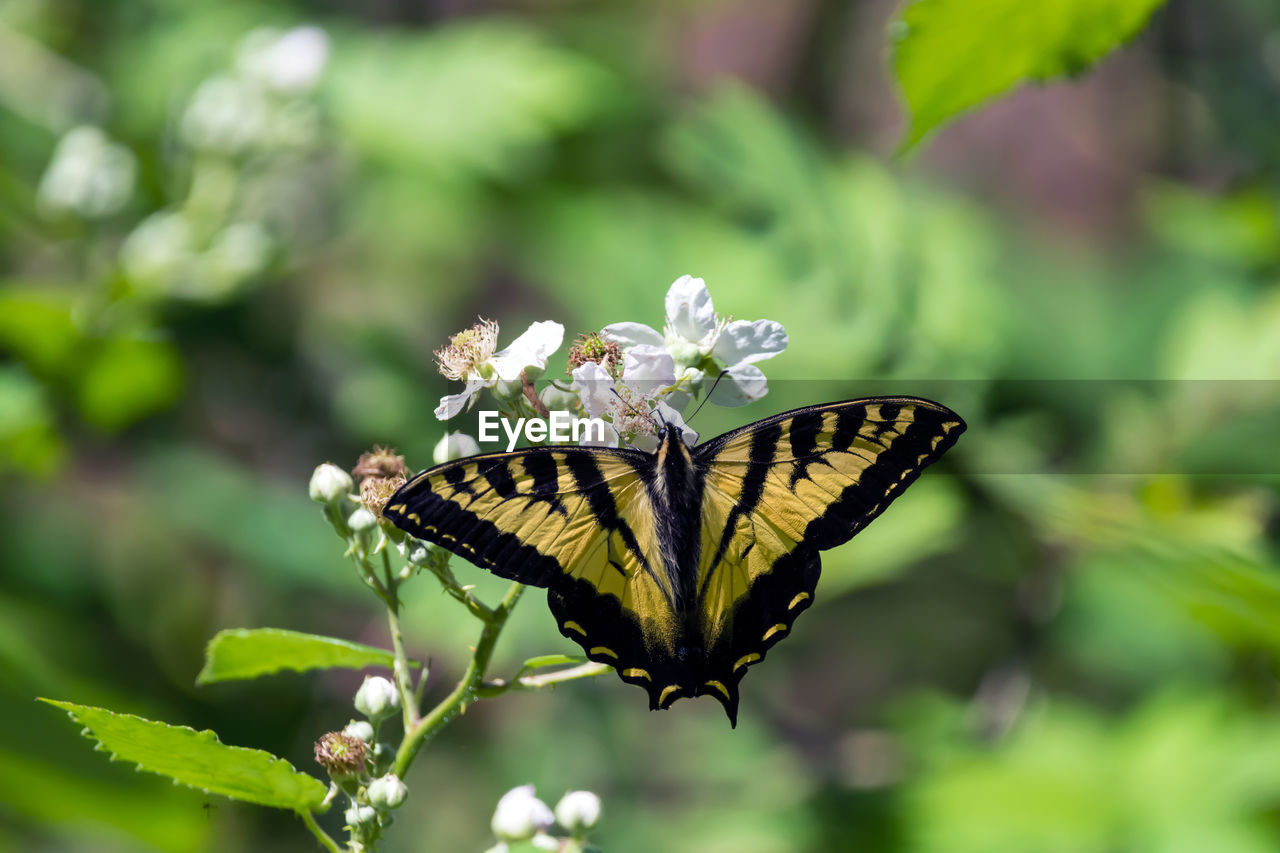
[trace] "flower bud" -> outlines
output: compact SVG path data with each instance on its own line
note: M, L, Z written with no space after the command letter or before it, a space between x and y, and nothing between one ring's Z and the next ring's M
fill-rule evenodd
M357 710L373 721L378 721L396 712L400 707L400 696L393 683L380 676L366 677L355 696L354 703Z
M505 794L499 801L491 822L491 827L496 837L504 841L523 841L531 839L538 833L550 827L554 822L554 817L550 809L536 797L534 785L525 785L513 789Z
M578 407L580 401L578 395L575 391L562 389L554 385L547 385L540 394L540 398L549 411L572 411Z
M438 442L433 451L433 458L436 464L442 464L449 461L477 454L481 451L478 443L470 436L461 432L448 433Z
M531 839L530 844L536 849L553 853L562 849L561 840L545 832L539 832Z
M347 473L337 466L330 463L323 463L315 469L309 482L309 494L312 500L320 503L331 504L337 503L350 493L353 486L353 480Z
M408 793L407 787L401 779L394 774L387 774L370 783L367 790L369 801L376 809L385 811L397 808L404 803Z
M376 820L377 814L376 810L372 806L360 805L353 805L344 812L344 816L347 826L352 827L370 823Z
M570 791L563 796L556 806L554 813L557 822L572 835L577 837L591 829L598 823L601 813L601 801L597 795L588 791Z
M367 720L353 720L344 727L342 733L359 739L367 744L371 744L374 740L375 734L373 727Z
M322 736L315 744L315 758L334 779L347 779L358 775L364 770L368 752L367 744L361 739L343 732L331 732Z

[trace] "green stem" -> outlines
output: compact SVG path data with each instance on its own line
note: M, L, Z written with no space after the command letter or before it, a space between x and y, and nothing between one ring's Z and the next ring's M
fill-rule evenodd
M307 827L312 833L320 844L332 853L343 853L342 847L322 829L317 823L313 814L309 811L302 811L298 813Z
M589 662L572 667L538 675L522 675L509 682L503 681L484 682L476 691L477 698L492 698L512 690L531 690L552 687L565 682L598 676L609 672L614 668L607 664Z
M405 733L409 732L418 721L419 717L417 700L413 689L408 658L405 649L398 617L399 598L393 593L392 598L387 607L388 620L395 659L393 668L396 684L401 698Z
M396 775L403 779L420 749L445 725L465 710L465 705L477 698L477 692L483 682L485 672L491 660L497 640L525 587L519 583L513 583L499 605L493 608L485 623L471 659L463 676L450 694L439 704L407 731L396 756L394 768Z

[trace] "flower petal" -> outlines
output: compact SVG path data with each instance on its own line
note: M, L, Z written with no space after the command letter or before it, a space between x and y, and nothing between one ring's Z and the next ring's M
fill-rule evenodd
M440 420L448 420L458 415L472 403L474 396L487 384L481 380L469 380L461 393L442 397L438 406L435 410L436 417Z
M674 360L670 354L660 346L642 344L634 347L626 352L622 377L623 382L646 397L652 398L662 389L673 385L676 381Z
M548 357L562 345L564 334L564 325L553 321L541 321L531 324L529 328L507 347L495 354L489 361L501 379L511 381L519 379L520 372L527 367L545 368Z
M605 326L602 332L605 338L617 344L625 350L638 345L662 346L664 341L663 334L644 324L628 322L621 322Z
M708 398L711 403L725 407L733 407L745 405L761 398L767 394L768 388L763 371L751 364L739 364L728 368Z
M610 411L614 393L614 382L609 373L596 362L587 362L572 370L573 381L571 386L578 394L586 415L590 417L601 417Z
M676 429L680 430L686 444L692 446L697 442L699 434L686 424L680 412L664 402L659 401L655 408L655 412L665 424L667 429Z
M672 330L682 338L693 343L701 344L716 331L716 320L710 295L703 279L684 275L675 281L669 289L665 299L667 321Z
M615 428L605 421L604 425L603 438L600 440L595 440L594 436L596 431L591 429L584 430L583 437L579 442L580 446L619 447L620 439L619 435Z
M782 324L769 320L760 320L752 322L738 320L728 323L719 335L711 354L729 367L740 364L747 364L772 357L784 351L788 343L788 334Z

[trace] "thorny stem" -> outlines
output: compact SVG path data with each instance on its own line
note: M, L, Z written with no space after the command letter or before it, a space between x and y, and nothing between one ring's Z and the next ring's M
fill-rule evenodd
M399 778L404 778L415 757L423 745L458 714L464 712L467 704L476 698L499 636L524 589L524 584L512 583L500 604L493 608L484 622L484 626L472 657L463 676L450 694L406 732L396 756L394 771Z
M343 853L342 847L318 825L315 819L314 814L310 811L300 811L298 813L304 823L320 844L332 853Z

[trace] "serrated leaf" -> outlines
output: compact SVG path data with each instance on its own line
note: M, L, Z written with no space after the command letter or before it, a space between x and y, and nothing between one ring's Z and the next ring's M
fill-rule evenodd
M197 683L206 684L229 680L254 678L287 669L301 672L314 669L335 668L349 668L358 669L371 666L394 668L394 655L386 650L330 637L278 629L226 629L215 635L208 644L205 665L197 677Z
M209 730L199 732L186 726L175 726L101 708L42 698L43 702L65 710L72 719L85 727L85 735L118 758L136 764L139 769L169 777L178 783L224 796L265 806L302 811L313 809L323 800L328 787L315 777L299 772L288 761L261 750L225 745Z
M1135 36L1164 0L1041 0L1033 3L1022 0L916 0L905 9L897 25L900 32L894 51L893 66L910 114L910 125L901 147L908 148L958 114L1003 93L1026 81L1042 81L1083 71L1114 48Z
M580 664L586 662L587 658L581 655L557 654L549 654L534 657L526 660L522 665L522 670L527 670L555 666Z

